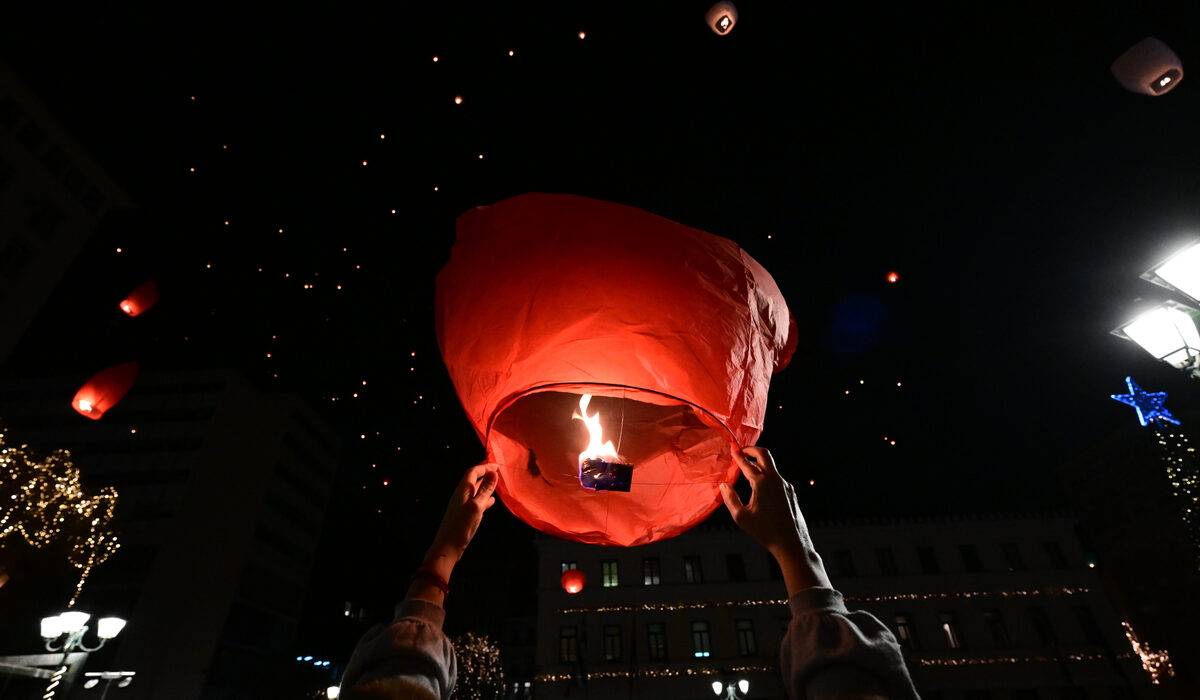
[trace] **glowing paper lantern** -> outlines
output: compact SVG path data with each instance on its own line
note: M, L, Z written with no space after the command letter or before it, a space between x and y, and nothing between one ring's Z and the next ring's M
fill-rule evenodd
M720 504L719 483L733 483L739 474L731 450L755 443L761 432L771 374L787 364L797 339L787 306L770 274L733 242L627 206L567 195L526 194L463 213L457 221L457 241L437 280L436 312L439 347L464 409L493 461L502 465L498 490L507 507L527 523L550 534L587 543L632 546L678 535L707 517ZM595 417L600 435L588 430ZM606 449L591 453L590 443Z
M136 378L139 368L139 362L128 362L108 368L96 374L78 390L72 402L73 408L83 416L96 420L100 419L104 414L121 400L132 386Z
M132 317L135 317L155 306L160 299L155 280L147 280L134 289L119 305L122 311Z
M1169 92L1181 82L1183 75L1181 62L1174 52L1163 42L1153 37L1147 37L1127 50L1116 59L1111 67L1113 75L1121 85L1132 92L1155 96Z
M564 590L571 594L576 594L583 590L586 583L586 575L581 571L577 569L568 569L561 574L560 582Z
M737 22L737 10L732 2L723 1L715 3L708 11L706 17L707 24L713 31L719 35L725 35L729 33Z

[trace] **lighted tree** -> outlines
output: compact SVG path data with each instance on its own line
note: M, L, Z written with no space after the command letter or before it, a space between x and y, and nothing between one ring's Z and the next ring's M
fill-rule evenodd
M1163 392L1146 392L1129 377L1126 377L1129 394L1113 394L1112 398L1135 408L1141 425L1152 428L1165 469L1168 483L1178 506L1178 514L1193 545L1193 554L1196 564L1200 565L1200 461L1179 421L1163 406L1167 395Z
M57 450L44 457L39 457L26 445L14 446L7 444L7 433L0 427L0 545L11 535L20 535L30 546L40 549L52 543L63 543L69 547L68 560L82 572L69 605L73 606L92 568L103 562L121 546L110 528L118 495L112 487L103 487L96 496L88 496L81 488L79 471L72 462L68 450Z
M452 697L456 700L499 700L504 697L504 677L499 648L485 635L478 635L468 632L458 637L453 641L458 665L457 679Z

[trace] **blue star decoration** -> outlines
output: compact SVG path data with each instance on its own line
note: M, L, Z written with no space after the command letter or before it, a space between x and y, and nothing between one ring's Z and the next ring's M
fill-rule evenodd
M1130 377L1126 377L1126 383L1130 394L1112 394L1111 398L1134 407L1141 425L1146 427L1153 420L1162 420L1177 425L1181 424L1163 405L1167 397L1167 392L1146 392Z

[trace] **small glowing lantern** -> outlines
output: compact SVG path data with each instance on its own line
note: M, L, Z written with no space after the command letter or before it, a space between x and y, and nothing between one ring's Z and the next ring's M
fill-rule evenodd
M575 594L582 591L586 583L586 575L581 571L577 569L568 569L561 574L560 581L562 586L565 591L570 594Z
M73 408L82 415L94 420L98 420L124 397L135 381L139 368L139 362L128 362L105 369L95 375L78 390L72 402Z
M147 280L135 288L120 304L120 309L131 317L135 317L155 306L160 299L155 280Z
M738 17L736 8L732 2L722 1L713 5L707 12L706 19L708 25L717 35L726 35L732 30L736 23Z
M1163 42L1153 37L1147 37L1124 52L1111 64L1111 71L1119 83L1129 91L1152 96L1162 95L1176 87L1183 78L1183 72L1181 62L1174 52Z
M740 474L731 452L756 442L762 430L771 375L788 363L798 337L785 302L770 274L732 241L630 207L576 196L529 193L462 213L450 261L437 275L436 316L438 344L460 401L493 461L501 465L497 492L510 511L535 528L563 538L592 544L635 546L678 535L706 518L721 502L719 483L733 483Z

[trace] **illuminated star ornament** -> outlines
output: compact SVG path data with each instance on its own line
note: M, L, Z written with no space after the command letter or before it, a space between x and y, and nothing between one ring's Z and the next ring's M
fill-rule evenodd
M1141 426L1147 426L1152 421L1157 419L1179 425L1179 421L1167 410L1163 406L1167 396L1166 392L1146 392L1130 377L1126 377L1126 383L1130 393L1126 394L1112 394L1111 398L1131 406L1135 408Z

